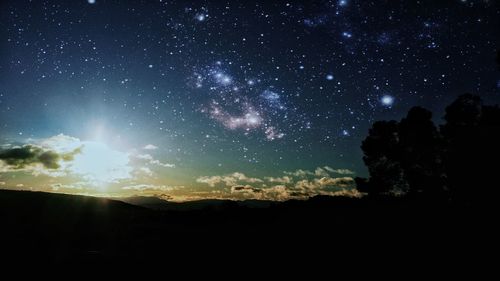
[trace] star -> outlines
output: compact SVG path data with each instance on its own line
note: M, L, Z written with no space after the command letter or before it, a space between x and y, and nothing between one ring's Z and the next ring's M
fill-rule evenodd
M338 3L338 5L342 7L347 5L348 3L348 1L346 0L339 0Z
M387 107L391 107L393 105L394 101L395 100L393 96L389 95L385 94L387 95L383 95L380 100L382 104L383 105Z
M351 38L353 36L352 33L345 31L343 33L342 31L342 36L346 38Z
M201 13L200 13L196 15L195 18L197 21L202 22L206 20L207 16L205 14Z

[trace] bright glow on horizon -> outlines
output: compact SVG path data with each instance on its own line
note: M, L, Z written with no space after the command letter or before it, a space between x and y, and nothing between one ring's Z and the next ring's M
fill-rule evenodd
M131 179L132 177L131 173L133 169L129 164L130 160L128 154L109 148L106 144L92 141L84 141L81 150L81 152L75 155L71 165L68 168L70 172L80 175L88 181L92 185L101 187L107 184L127 179Z
M132 174L133 168L130 163L130 154L111 148L108 144L101 140L83 141L79 139L61 134L48 139L42 142L42 146L52 149L57 152L63 154L71 154L73 158L71 161L60 161L61 168L69 174L80 176L90 185L100 188L104 188L108 184L117 182L121 180L132 179Z

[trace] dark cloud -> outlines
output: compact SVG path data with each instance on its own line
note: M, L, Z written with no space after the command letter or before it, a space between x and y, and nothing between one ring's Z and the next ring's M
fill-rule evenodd
M249 185L236 185L231 187L231 193L240 192L251 192L258 193L262 192L262 190L258 188L253 187Z
M26 145L21 147L17 147L0 151L0 160L6 164L12 169L22 169L28 166L39 164L43 165L46 169L57 169L60 167L59 162L61 160L66 161L70 161L73 159L74 155L80 152L79 148L71 152L62 154L56 152L52 150L45 149L37 146L30 145Z
M61 156L62 160L66 162L73 161L76 154L81 154L83 145L82 147L79 147L68 153L61 154Z

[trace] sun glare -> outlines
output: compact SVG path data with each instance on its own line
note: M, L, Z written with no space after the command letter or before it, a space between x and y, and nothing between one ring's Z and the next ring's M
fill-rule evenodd
M104 142L100 141L81 141L80 139L62 135L58 135L45 141L42 145L61 153L72 154L73 158L69 161L61 161L61 168L70 175L80 177L87 184L103 190L109 184L132 178L133 167L131 166L129 154L112 148Z
M68 169L73 173L83 176L90 184L97 186L103 186L107 184L130 178L131 178L132 167L129 164L129 157L127 153L125 153L110 149L106 144L98 142L88 141L84 141L81 150L81 152L75 155L74 159Z

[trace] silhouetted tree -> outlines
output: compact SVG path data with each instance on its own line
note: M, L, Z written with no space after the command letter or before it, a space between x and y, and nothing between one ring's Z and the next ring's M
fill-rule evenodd
M498 195L497 180L498 165L494 164L500 159L500 109L496 106L484 106L480 98L470 94L464 94L446 108L445 123L440 129L446 143L444 154L444 166L447 177L447 184L454 199L461 202L472 203L489 198L494 198Z
M391 194L398 194L429 199L451 198L457 202L478 204L489 199L498 200L497 173L500 156L500 108L496 106L485 106L479 97L468 93L459 97L446 108L445 123L438 130L432 121L432 112L420 107L413 107L401 122L391 121L381 121L374 123L361 147L365 155L363 159L369 170L370 179L356 178L358 189L372 196Z
M404 173L401 164L401 152L399 142L398 122L394 121L380 121L373 124L373 126L369 131L369 135L363 142L361 147L365 155L363 159L368 168L370 175L369 181L362 183L361 179L356 180L361 184L360 191L365 192L372 196L403 193L407 191L408 185L404 177Z
M404 172L405 178L409 185L409 192L412 195L421 195L429 197L435 197L443 193L443 173L441 157L442 143L439 133L432 120L432 113L421 107L413 107L408 113L407 117L403 118L399 125L399 149L401 153L400 158L401 166Z
M362 149L365 155L363 159L368 168L370 175L369 180L357 178L358 189L363 192L367 192L372 196L386 194L402 194L435 196L443 191L441 160L440 154L441 142L438 131L432 120L432 112L420 107L414 107L409 111L408 115L399 122L394 121L384 122L376 122L370 130L368 137L362 142Z

